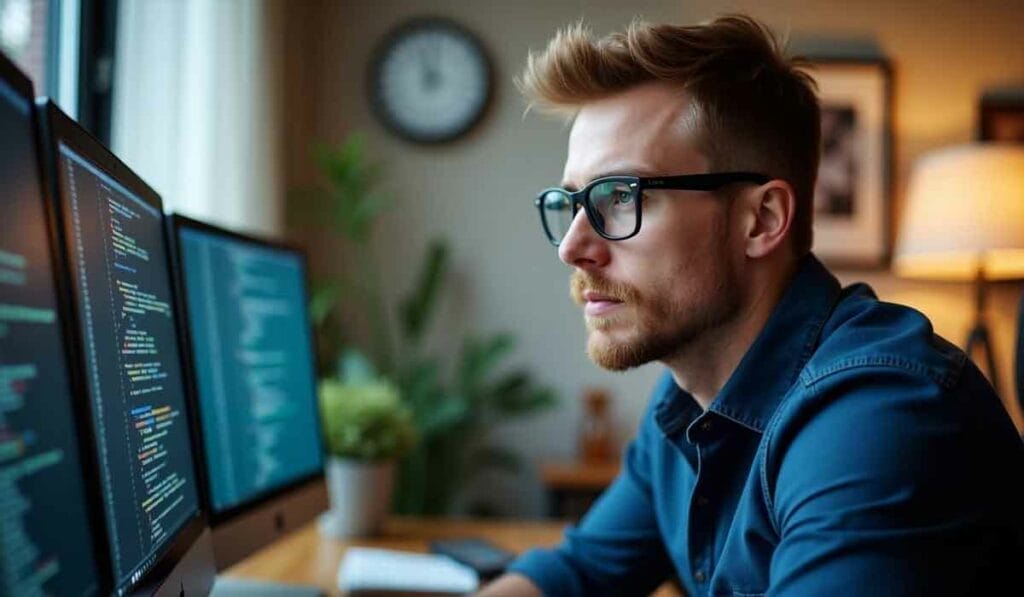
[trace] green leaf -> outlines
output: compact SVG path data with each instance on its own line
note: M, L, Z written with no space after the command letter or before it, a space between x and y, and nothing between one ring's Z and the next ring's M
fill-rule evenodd
M469 339L464 342L459 374L459 382L463 392L474 394L478 392L480 387L502 358L513 350L515 343L515 339L511 334L500 333L482 340Z
M346 206L343 217L347 219L351 238L362 245L369 239L373 226L379 216L390 206L391 196L376 192L364 192L359 200Z
M536 387L528 373L519 370L504 377L486 392L490 402L495 410L504 414L516 416L530 413L548 408L556 404L555 394L548 388Z
M405 399L416 412L432 408L443 394L441 390L440 377L440 368L436 360L425 360L416 363L406 369L400 377L400 383Z
M436 437L454 428L464 422L469 409L463 399L451 398L443 401L431 410L421 413L417 423L421 434L426 438Z
M314 326L318 327L322 326L331 312L337 300L341 293L342 282L329 282L326 283L314 285L309 306L311 319Z
M420 340L427 325L435 310L442 282L448 266L449 250L447 244L441 240L435 240L430 245L414 290L411 295L401 302L400 316L403 327L403 333L414 343Z
M302 198L304 206L316 205L309 215L310 223L321 226L332 226L338 235L354 243L362 245L366 243L379 216L391 203L391 196L375 189L383 179L381 165L368 162L365 137L355 132L335 148L320 144L313 148L313 158L323 176L324 187L313 193L303 191L297 196Z

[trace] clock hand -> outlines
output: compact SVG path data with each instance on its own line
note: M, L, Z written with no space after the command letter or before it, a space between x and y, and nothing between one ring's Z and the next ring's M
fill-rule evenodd
M419 54L419 60L421 71L421 86L427 91L433 91L440 85L441 75L439 65L439 44L437 39L432 39L431 35L422 41L421 46L421 51Z
M432 72L428 57L424 47L418 54L420 71L420 77L421 87L425 90L429 90L433 87Z
M431 79L432 84L431 89L440 86L441 80L440 57L440 51L443 40L436 33L429 38L428 48L429 52L425 52L428 56Z

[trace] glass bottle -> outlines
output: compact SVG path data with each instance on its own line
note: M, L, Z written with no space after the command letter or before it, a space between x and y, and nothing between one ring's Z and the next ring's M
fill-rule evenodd
M609 461L613 459L613 430L609 410L609 393L603 388L590 388L583 393L583 411L580 429L579 443L581 458L584 462L596 463Z

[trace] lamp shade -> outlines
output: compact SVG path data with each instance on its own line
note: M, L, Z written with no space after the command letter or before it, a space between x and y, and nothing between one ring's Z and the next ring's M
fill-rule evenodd
M904 277L950 280L974 280L981 272L987 280L1024 279L1024 147L1006 144L969 144L942 149L928 154L916 163L912 173L893 260L895 272Z

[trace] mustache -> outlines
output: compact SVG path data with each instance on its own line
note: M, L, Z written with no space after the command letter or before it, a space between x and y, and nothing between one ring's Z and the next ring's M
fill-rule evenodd
M585 292L592 291L605 295L615 300L627 303L634 303L639 302L640 294L638 290L630 285L605 279L580 270L574 270L570 279L570 293L574 302L579 305L584 305L586 301L583 296Z

